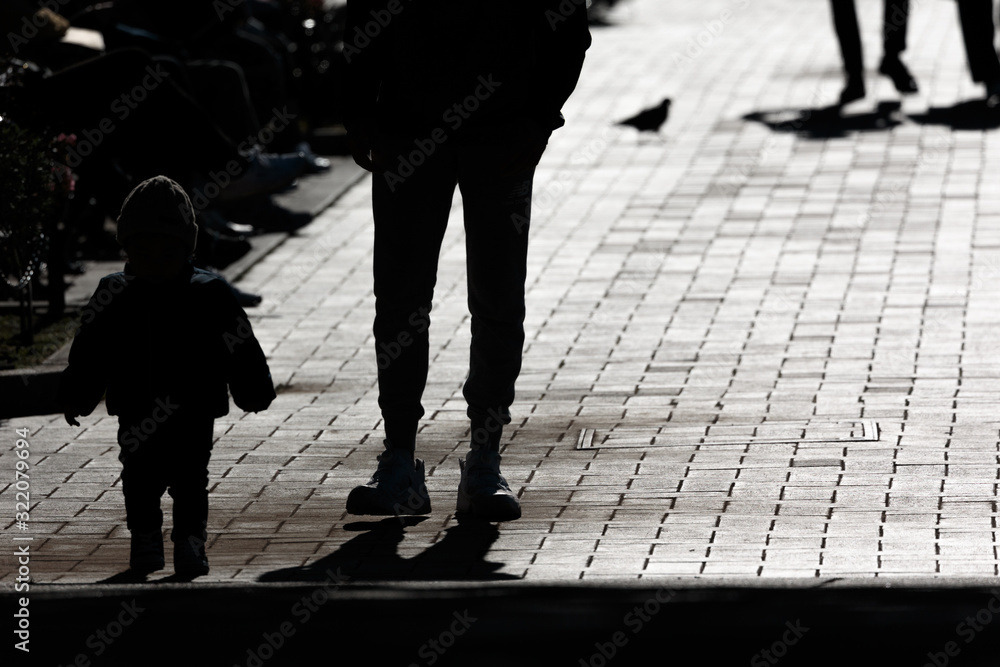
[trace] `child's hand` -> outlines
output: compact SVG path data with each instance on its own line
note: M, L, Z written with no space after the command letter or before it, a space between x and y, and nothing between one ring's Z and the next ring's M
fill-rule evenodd
M80 415L75 413L67 411L64 415L66 422L70 425L76 426L80 426L80 423L75 418Z

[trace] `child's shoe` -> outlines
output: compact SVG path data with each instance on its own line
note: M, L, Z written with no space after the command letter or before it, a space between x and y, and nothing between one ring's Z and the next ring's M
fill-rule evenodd
M208 574L209 566L205 549L205 540L193 535L174 542L174 569L176 574L185 577L193 577Z
M138 573L147 574L162 569L165 565L162 533L158 531L142 532L133 530L131 538L130 569Z

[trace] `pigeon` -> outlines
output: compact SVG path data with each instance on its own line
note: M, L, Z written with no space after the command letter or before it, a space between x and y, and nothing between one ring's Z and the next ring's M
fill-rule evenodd
M618 122L617 125L628 126L633 127L640 131L657 132L662 125L667 120L669 108L672 102L669 98L665 98L659 105L642 111L634 116Z

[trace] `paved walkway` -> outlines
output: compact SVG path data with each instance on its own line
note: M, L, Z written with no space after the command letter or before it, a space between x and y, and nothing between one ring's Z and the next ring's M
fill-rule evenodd
M968 76L953 2L915 3L907 58L923 90L896 110L883 103L898 99L887 80L869 78L869 100L855 104L842 122L797 111L833 103L842 81L827 3L796 0L707 0L679 3L633 0L622 4L613 27L597 28L579 88L564 111L569 124L554 135L537 173L528 286L527 344L512 426L505 437L504 472L523 500L524 518L486 532L463 532L452 518L460 467L469 436L461 394L469 340L459 199L443 249L432 331L432 361L419 440L434 509L425 520L364 522L343 512L348 490L368 479L382 444L372 354L371 219L368 178L248 272L239 285L266 298L250 315L280 391L270 410L220 419L211 467L210 574L197 582L314 581L339 568L351 583L380 581L669 582L901 578L950 581L998 575L998 416L1000 369L995 342L1000 318L1000 191L993 181L1000 137L952 105L983 96ZM93 584L125 570L128 552L113 420L101 408L75 429L56 416L22 418L3 425L11 447L16 427L30 429L31 574L37 584ZM675 99L670 118L658 137L611 126L613 122L665 97ZM879 3L861 2L861 16L870 70L879 58ZM9 515L0 581L9 592L17 573ZM5 506L12 516L15 454L4 446Z

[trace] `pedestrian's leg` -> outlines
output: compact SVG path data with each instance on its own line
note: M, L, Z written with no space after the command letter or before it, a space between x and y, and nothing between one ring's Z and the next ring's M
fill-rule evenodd
M1000 64L994 44L995 29L992 13L993 9L992 0L958 0L957 3L961 29L972 81L988 84L1000 80Z
M909 12L909 0L884 0L883 31L883 58L879 67L879 71L889 77L893 82L895 88L902 93L914 93L918 91L918 86L915 79L900 58L901 53L906 49L906 40Z
M137 454L126 458L119 457L123 464L121 476L123 494L125 502L127 527L133 532L149 532L162 530L163 516L160 504L166 485L157 462L147 457Z
M174 545L174 565L176 574L197 576L208 573L208 564L205 549L207 538L209 463L214 435L214 420L210 416L194 415L173 415L164 425L169 431L171 450L169 459L165 465L169 475L169 493L173 500L173 527L171 538Z
M844 104L864 97L865 93L863 57L862 45L854 0L831 0L833 22L841 53L846 77L846 84L840 95L840 102Z
M347 499L346 510L352 514L384 516L426 514L432 510L426 487L423 461L415 457L417 426L423 411L421 400L428 373L430 312L441 244L446 229L457 180L457 168L453 150L447 145L430 143L436 149L429 156L412 141L391 141L381 138L375 147L380 165L388 165L391 171L373 174L374 252L374 286L376 313L373 329L378 373L379 401L385 433L384 450L378 457L378 467L368 483L353 488Z
M412 142L382 142L381 153L384 164L399 166L401 159L408 161L413 168L373 175L372 193L374 221L374 287L376 314L373 328L378 375L379 399L387 439L392 447L413 451L418 422L424 412L421 403L428 370L430 312L440 250L454 196L457 175L453 152L444 144L437 146L435 153L417 163L413 156L418 154Z
M161 569L164 565L163 555L161 498L166 488L166 482L159 456L155 432L151 436L143 431L141 420L130 421L122 419L117 436L120 447L119 459L123 466L121 478L126 511L126 521L131 537L130 568L136 572L147 573Z
M509 408L513 401L515 381L520 371L524 340L525 284L532 184L535 167L549 136L531 121L513 122L489 137L489 143L465 145L462 152L460 185L465 215L469 308L472 319L469 375L464 387L470 421L471 452L460 462L461 476L455 515L490 521L507 521L521 518L520 500L500 472L499 449L503 426L511 421Z
M510 422L509 408L514 398L514 385L520 371L524 340L525 294L526 268L534 162L530 162L516 172L506 173L493 167L503 161L490 153L477 155L478 150L499 153L506 149L498 146L469 149L470 155L463 164L483 164L481 175L463 177L461 182L466 231L468 302L471 318L470 368L464 391L472 427L472 444L497 451L503 426Z
M910 6L909 0L884 0L883 31L883 53L884 57L898 56L908 48L906 44Z

